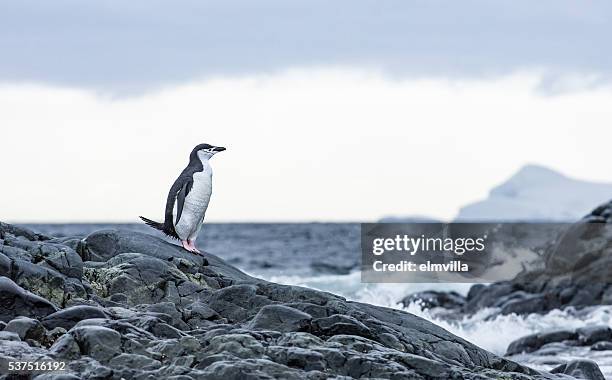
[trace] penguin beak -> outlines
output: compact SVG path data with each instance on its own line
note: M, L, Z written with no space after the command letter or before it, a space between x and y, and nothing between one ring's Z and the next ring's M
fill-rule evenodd
M215 147L213 150L215 153L224 151L227 149L224 147Z

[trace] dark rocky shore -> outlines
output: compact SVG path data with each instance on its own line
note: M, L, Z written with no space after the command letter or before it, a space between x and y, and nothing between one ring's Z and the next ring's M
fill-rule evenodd
M460 314L471 314L485 307L498 308L501 314L512 314L544 313L554 309L581 308L596 305L612 305L612 201L598 207L578 222L565 228L554 241L550 243L539 264L529 270L525 270L510 281L498 282L487 286L480 284L472 286L466 298L456 293L434 292L425 292L409 295L402 302L406 304L418 299L423 300L423 307L443 307L455 311Z
M0 378L10 378L6 371L8 361L67 361L66 372L35 375L39 379L321 379L373 378L394 379L554 379L582 378L602 379L597 365L589 361L576 361L561 365L550 373L539 372L491 354L429 322L406 312L349 301L335 295L300 287L275 284L251 277L212 254L193 255L176 246L147 234L107 230L94 233L85 238L53 238L7 224L0 225Z
M612 200L598 207L578 222L569 226L551 243L542 257L540 265L530 270L526 270L510 281L499 282L489 285L473 285L466 297L453 292L442 292L430 291L411 294L401 301L406 305L418 300L422 308L431 309L437 308L437 315L442 318L455 319L476 313L483 308L491 308L501 315L515 314L526 315L533 313L546 313L555 309L568 310L577 315L590 308L605 305L612 305ZM519 355L528 354L534 357L541 357L541 362L554 362L562 353L582 347L591 351L612 351L612 329L607 325L545 332L522 337L511 343L505 356L516 359Z

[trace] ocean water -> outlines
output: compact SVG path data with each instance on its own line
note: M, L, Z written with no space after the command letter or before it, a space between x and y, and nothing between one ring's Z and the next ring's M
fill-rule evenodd
M221 257L249 274L279 283L304 286L337 294L351 300L405 310L424 318L473 343L498 355L504 355L507 347L515 339L533 333L576 328L593 325L607 325L612 327L612 306L597 306L581 310L555 310L543 315L532 314L527 316L507 315L495 315L494 309L484 309L472 316L455 321L442 320L429 311L422 311L418 302L404 307L399 303L401 299L414 292L426 290L453 290L466 295L471 284L362 284L359 271L360 257L360 228L358 223L247 224L232 223L224 224L205 224L197 242L198 247ZM607 378L612 379L612 351L590 351L586 348L577 347L552 357L544 357L532 355L517 355L511 359L538 369L549 370L555 367L557 362L580 358L589 358L597 362ZM54 236L85 236L94 231L107 228L133 230L163 236L144 224L41 224L27 226L39 232Z

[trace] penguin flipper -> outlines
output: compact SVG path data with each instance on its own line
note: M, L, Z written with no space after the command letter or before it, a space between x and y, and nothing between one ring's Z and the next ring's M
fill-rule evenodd
M191 175L187 173L182 173L173 184L168 194L166 205L164 222L166 230L174 230L175 223L178 223L181 214L184 206L184 202L193 185L193 179ZM174 221L174 210L176 205L177 215L176 222Z
M176 199L177 212L175 224L178 224L183 211L185 199L191 190L193 183L193 179L189 179L183 183L183 185L177 194Z

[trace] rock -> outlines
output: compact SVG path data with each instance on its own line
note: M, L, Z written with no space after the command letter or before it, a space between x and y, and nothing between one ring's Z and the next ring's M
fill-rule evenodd
M7 322L18 316L25 316L39 319L57 311L57 308L50 302L23 289L6 277L0 277L0 310L4 310L0 315L0 320Z
M518 299L508 300L501 308L501 315L516 314L521 315L535 313L540 313L549 310L548 303L545 296L541 294L535 294L531 295L527 295ZM520 294L523 295L522 291Z
M49 354L49 352L41 348L32 346L25 342L10 340L2 340L0 343L0 356L3 366L5 365L6 361L52 361L53 359Z
M40 240L30 232L18 236L5 231L0 254L0 271L17 279L0 278L0 317L11 330L24 324L39 340L17 341L18 335L2 332L5 338L0 345L0 357L62 359L69 363L67 378L102 379L120 378L147 379L325 379L330 378L447 379L509 378L531 380L553 377L492 354L423 319L402 311L349 301L336 295L302 287L275 284L250 277L212 254L193 255L174 245L152 236L133 232L108 230L94 233L83 240L76 238ZM473 288L463 309L479 307L484 302L500 302L496 307L539 293L510 282L498 286ZM438 294L438 301L460 303L459 299ZM80 255L83 264L82 279L78 270L78 261L73 253ZM11 322L21 315L30 318L28 323ZM567 290L564 298L573 299L579 292ZM35 333L40 323L51 331ZM60 310L44 297L56 301ZM77 263L74 272L68 262Z
M192 302L199 299L199 294L203 292L208 285L194 277L190 277L178 269L172 262L163 260L140 253L123 253L110 259L101 267L91 268L85 267L85 276L99 295L103 297L108 297L116 293L120 293L126 296L128 305L148 304L154 304L159 302L168 301L179 304Z
M293 332L289 333L285 333L278 339L277 344L281 346L290 347L311 348L323 346L324 341L317 337L309 333L301 332Z
M596 351L612 351L612 342L605 341L601 341L596 343L591 346L591 350Z
M82 320L94 318L109 318L109 314L99 307L84 305L77 305L61 310L49 315L42 319L43 325L48 329L52 329L57 327L61 327L67 330L71 329L76 323Z
M399 301L405 308L414 302L420 302L421 307L424 309L429 309L439 307L450 309L462 308L466 301L466 297L463 296L456 292L425 291L412 294Z
M140 342L147 343L156 339L155 335L151 333L151 326L150 321L143 321L139 316L134 318L117 320L103 319L89 319L78 322L72 330L82 327L102 327L116 331L122 336L122 347L131 340L135 340ZM156 323L162 323L160 319L156 319ZM138 323L142 321L142 328Z
M170 302L161 302L156 304L146 305L141 305L141 309L151 312L164 314L169 317L168 321L170 325L178 329L184 330L188 329L188 325L183 321L183 313L177 309L177 307L174 303Z
M249 325L249 328L255 330L272 330L282 332L302 331L308 327L312 317L308 314L287 306L279 305L266 305L260 309L256 316L252 320Z
M51 241L36 241L28 240L23 237L15 237L11 235L5 238L0 245L0 252L9 259L14 261L12 265L18 264L25 267L25 263L29 263L41 267L51 269L67 277L78 279L82 278L82 271L83 265L82 260L78 253L68 246ZM16 272L12 276L7 274L8 277L16 277Z
M54 344L57 340L59 338L65 334L66 334L67 330L61 327L56 327L45 333L45 337L43 339L43 344L48 347Z
M76 327L70 330L69 333L80 348L81 354L89 356L101 362L105 362L109 360L120 353L121 341L121 335L116 331L109 328L98 326L84 326L80 327Z
M353 262L349 263L343 262L315 261L310 264L311 268L316 272L328 274L337 274L341 275L348 274L352 271L358 268L358 262Z
M564 364L563 364L551 370L551 373L557 373L566 374L578 379L593 380L605 380L604 376L596 363L592 361L588 360L574 360Z
M612 330L610 327L603 325L605 326L592 326L580 328L575 331L578 335L579 342L583 345L591 345L597 342L602 341L612 341Z
M213 354L228 353L240 358L248 359L249 358L258 358L262 356L264 352L264 348L263 345L250 335L244 334L228 334L226 335L220 335L215 337L211 340L209 346L205 349L208 353Z
M41 241L50 240L51 238L42 234L37 233L29 229L1 222L0 223L0 239L5 239L8 234L18 237L22 237L28 240L33 241Z
M368 337L372 336L371 330L361 322L354 318L346 315L337 314L329 317L316 319L312 321L312 331L314 335L319 336L350 335L355 335L364 337Z
M49 350L52 355L60 359L70 360L79 358L81 354L80 348L78 344L74 338L71 334L64 334L56 340Z
M251 310L256 310L265 305L272 303L272 301L265 297L257 294L258 287L252 284L241 284L239 285L232 285L219 290L212 294L208 301L209 306L220 315L232 322L240 322L255 314Z
M313 350L297 347L290 347L272 346L267 349L266 353L274 362L285 365L289 367L295 367L300 368L306 371L321 371L325 370L325 358L322 354Z
M289 380L308 379L302 372L296 369L292 369L288 367L269 360L261 359L254 360L249 359L237 362L219 361L214 363L207 367L203 373L203 378L213 380L231 380L254 379L285 379ZM324 379L325 377L321 375L317 378ZM318 377L309 377L315 379Z
M247 275L243 272L232 266L227 264L217 256L207 253L203 256L199 255L194 255L186 251L181 247L168 243L161 239L146 234L130 231L105 230L96 232L88 236L85 240L87 246L87 250L97 256L110 258L122 253L143 253L164 260L172 261L181 259L188 263L193 263L199 271L204 271L204 265L208 268L210 273L223 280L226 279L231 282L235 283L246 282L255 282L260 281Z
M157 369L161 367L161 363L157 360L155 360L146 356L137 354L128 354L124 353L119 355L115 357L109 361L109 366L114 367L121 367L136 368L144 370L150 370Z
M547 245L539 262L530 264L530 270L526 270L511 280L485 285L474 285L468 294L466 303L461 311L467 314L472 314L486 307L498 308L501 314L514 314L524 315L532 313L546 313L554 309L561 309L572 307L577 309L586 307L612 303L612 243L612 200L598 207L583 219L562 229L560 234Z
M85 379L112 379L113 373L114 371L112 369L96 360L89 357L84 356L76 360L69 362L69 369L74 372L79 374Z
M201 353L202 347L198 340L190 336L188 337L184 337L177 339L166 339L153 342L151 344L146 350L147 355L163 362L168 362L179 356L194 355Z
M40 375L36 377L36 380L81 380L81 378L76 375L68 373L56 374L49 373L45 373Z
M467 313L473 313L485 307L499 307L499 300L515 291L520 290L520 289L517 285L507 282L500 282L487 286L482 284L478 284L471 287L466 298L466 302L463 309Z
M529 353L537 350L547 344L555 342L562 342L568 340L574 340L578 338L578 336L574 331L561 330L547 333L537 333L523 337L511 342L507 349L506 355L512 355L522 353Z
M191 328L198 328L212 325L210 321L215 321L221 319L221 316L214 310L206 304L201 302L196 301L186 306L183 312L184 319Z
M48 300L59 306L64 306L73 299L82 298L86 298L87 294L86 290L80 279L68 277L47 265L43 262L35 263L22 259L9 259L0 253L0 276L10 277L17 285L26 289L31 292ZM9 263L6 265L2 262Z
M19 317L10 321L3 331L16 333L20 339L24 341L30 339L41 342L45 336L46 331L42 324L37 320L26 317Z
M14 332L4 331L0 331L0 340L15 341L21 341L21 340L20 336L16 333Z

